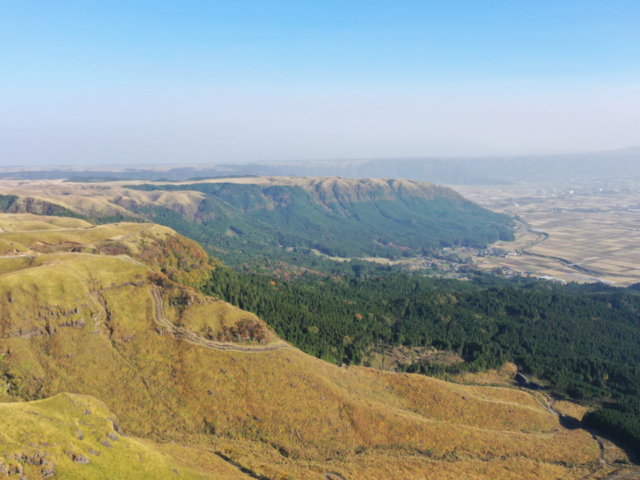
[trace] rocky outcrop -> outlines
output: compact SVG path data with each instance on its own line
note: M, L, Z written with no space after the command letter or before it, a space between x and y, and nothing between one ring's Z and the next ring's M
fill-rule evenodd
M84 328L86 324L86 323L83 317L78 320L70 320L60 323L58 323L58 327L62 328L67 327L79 329Z
M56 465L55 462L50 462L49 464L42 468L41 473L41 474L43 478L47 478L55 476L56 469Z
M5 334L4 338L19 338L26 339L41 336L45 334L45 331L39 327L35 326L26 327L15 330Z
M71 460L76 463L83 464L87 464L89 463L89 459L87 457L82 454L78 453L69 453L68 455Z

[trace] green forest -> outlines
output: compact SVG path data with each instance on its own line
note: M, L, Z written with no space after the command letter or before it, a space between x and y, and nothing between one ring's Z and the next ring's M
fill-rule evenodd
M129 188L144 190L187 190L204 192L206 196L199 206L195 219L188 219L176 211L162 207L148 206L133 210L157 223L168 226L209 248L215 248L216 256L229 265L237 265L260 255L270 258L282 258L282 249L315 250L326 255L347 258L373 256L392 258L417 255L452 245L484 246L499 239L508 240L513 238L508 217L482 208L452 192L448 195L434 195L429 198L399 194L393 200L373 191L361 202L338 195L321 202L301 187L288 185L264 186L252 184L218 183L204 183L187 185L142 185Z
M371 350L384 345L432 346L462 355L465 361L451 365L425 361L399 365L399 370L445 378L463 371L480 371L501 367L507 360L516 363L521 371L543 379L553 395L595 402L603 406L585 416L584 424L619 438L640 454L640 285L619 289L602 284L581 285L575 284L563 285L523 278L507 280L475 272L468 281L430 277L358 260L339 262L309 254L297 247L286 253L274 244L236 240L220 230L214 221L192 222L173 210L147 207L136 212L198 241L217 257L226 258L232 266L218 266L202 284L202 290L259 315L282 337L307 353L333 363L362 364ZM272 272L287 261L305 265L292 282L253 273L246 263L256 258ZM0 196L0 209L10 212L18 197ZM78 214L44 205L47 214L83 218ZM112 221L141 221L138 217L87 219L97 224ZM365 248L355 235L345 244L355 248ZM261 226L251 234L259 239ZM239 233L241 223L233 222Z
M361 364L369 350L380 344L429 345L464 355L466 362L448 366L426 362L401 365L400 369L408 372L444 376L462 371L481 371L502 366L505 361L513 361L524 372L545 380L555 395L604 402L605 408L589 415L586 421L595 428L612 433L640 450L640 412L638 401L640 393L640 296L633 290L597 285L560 285L533 280L508 281L487 276L477 276L473 281L443 280L403 273L393 273L365 278L355 276L327 277L308 275L294 282L280 282L265 276L240 273L222 266L213 273L203 290L259 315L281 336L306 352L334 363Z
M298 187L275 187L271 190L252 185L222 184L203 184L187 186L168 185L160 188L200 190L207 194L195 222L174 211L158 207L147 207L136 212L198 241L230 267L217 268L204 287L205 293L214 294L263 318L278 334L306 352L333 363L361 364L369 351L382 345L432 346L462 355L466 362L448 365L424 360L399 366L399 370L447 378L454 373L500 368L507 360L516 363L521 371L544 380L554 394L599 403L603 407L585 417L586 424L616 436L640 453L640 296L636 290L609 287L605 285L560 285L532 280L508 280L476 275L468 282L401 273L397 269L355 260L342 263L311 254L311 247L328 255L345 257L431 254L448 245L484 245L500 238L509 239L508 219L445 198L336 204L328 211ZM271 276L250 274L264 272L277 274L282 266L290 271L292 265L303 267L294 281L284 282ZM398 250L399 244L412 250Z

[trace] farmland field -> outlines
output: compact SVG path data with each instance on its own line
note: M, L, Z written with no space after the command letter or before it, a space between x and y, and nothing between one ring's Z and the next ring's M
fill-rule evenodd
M507 214L519 219L515 242L499 242L493 245L506 251L504 256L476 257L474 261L477 267L487 270L499 267L522 273L529 272L532 276L553 278L566 282L576 281L581 283L599 281L620 286L627 286L640 281L640 183L627 181L623 182L592 182L580 185L560 184L538 184L482 187L474 186L460 186L454 188L469 199L495 211Z

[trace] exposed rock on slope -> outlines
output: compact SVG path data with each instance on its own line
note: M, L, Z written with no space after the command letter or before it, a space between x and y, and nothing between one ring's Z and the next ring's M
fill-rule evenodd
M238 471L212 452L198 450L190 451L174 444L160 445L153 442L123 435L115 416L103 403L90 396L70 394L60 394L48 399L24 403L0 404L0 478L5 478L3 474L8 474L10 478L27 478L34 479L56 477L75 479L99 478L138 479L152 479L169 478L177 472L180 478L202 478L206 470L199 467L196 457L206 457L200 463L208 463L213 467L206 478L225 479L237 479Z

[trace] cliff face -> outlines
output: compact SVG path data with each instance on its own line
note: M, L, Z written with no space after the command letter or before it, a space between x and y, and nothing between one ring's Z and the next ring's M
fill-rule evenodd
M256 177L249 179L223 179L215 181L206 181L206 183L230 183L241 184L254 183L265 187L272 186L284 186L299 187L311 194L319 201L323 199L336 200L355 202L359 201L392 200L414 197L429 199L433 199L437 197L454 199L458 201L463 201L462 197L450 188L426 182L397 179L373 179L369 178L361 179L334 177Z
M155 194L160 191L173 193L200 192L205 195L198 205L196 216L190 217L170 208L154 205L142 206L134 210L201 242L215 247L258 251L268 245L318 250L329 255L342 257L393 256L403 251L405 255L417 255L426 250L455 245L486 245L500 239L511 239L510 218L479 207L448 188L428 183L403 180L322 178L263 177L178 184L146 184L127 187L137 193Z
M207 247L230 253L226 261L244 262L257 255L279 259L278 247L319 251L328 255L347 258L412 256L444 246L462 245L481 246L512 238L509 217L489 211L467 200L449 188L425 182L390 179L348 179L337 177L244 177L173 183L110 182L102 183L26 182L9 189L6 203L16 206L41 205L34 198L46 198L55 203L55 214L78 217L99 222L123 219L142 219L167 226Z

